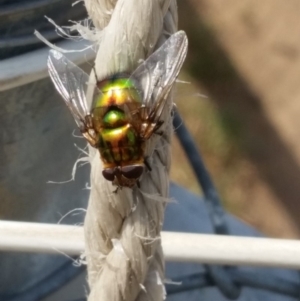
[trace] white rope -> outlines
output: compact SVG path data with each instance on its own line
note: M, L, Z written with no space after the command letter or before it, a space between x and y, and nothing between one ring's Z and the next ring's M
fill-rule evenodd
M150 156L151 172L144 174L141 180L141 188L123 189L114 194L115 187L102 177L102 164L98 153L91 149L91 190L88 208L85 221L85 249L88 266L88 279L91 291L88 301L111 300L117 301L152 300L158 301L165 299L165 292L163 284L164 276L164 260L161 246L160 235L163 219L165 202L168 197L169 182L168 173L170 166L170 137L172 130L170 112L173 105L171 98L163 115L165 138L158 137L151 139L147 146L146 155ZM141 59L145 59L160 45L165 41L168 35L175 32L177 25L176 0L85 0L86 6L90 16L97 28L102 30L100 43L95 63L97 78L105 78L116 73L133 71Z
M294 269L300 269L300 241L296 240L246 237L228 236L196 234L171 232L161 232L162 245L166 260L173 261L200 263L206 263L228 265L263 266L289 268ZM29 252L55 254L80 255L84 249L84 245L83 228L74 226L33 223L0 221L0 251Z

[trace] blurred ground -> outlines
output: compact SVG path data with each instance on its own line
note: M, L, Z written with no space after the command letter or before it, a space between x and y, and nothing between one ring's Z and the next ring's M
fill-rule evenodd
M179 109L203 153L205 160L221 194L225 205L232 212L269 235L279 237L299 237L300 221L300 144L299 136L300 118L300 2L296 0L286 2L279 0L267 0L263 2L252 0L239 1L235 0L222 1L216 0L180 0L179 4L180 28L186 30L190 43L186 72L191 75L189 79L194 85L184 88L189 96L177 101ZM196 182L179 148L174 148L172 178L195 192L199 192ZM207 95L208 99L191 97L195 91ZM186 79L187 75L180 76Z

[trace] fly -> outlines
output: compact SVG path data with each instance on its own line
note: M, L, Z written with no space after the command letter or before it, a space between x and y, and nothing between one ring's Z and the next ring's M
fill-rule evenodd
M50 76L56 88L61 95L72 114L76 123L85 139L94 147L99 150L104 167L102 173L105 179L112 182L115 186L133 188L139 181L146 167L151 170L145 158L145 143L154 133L158 134L163 121L161 118L169 93L185 59L187 51L187 36L182 30L171 36L165 43L142 63L129 76L125 74L118 74L110 78L93 83L95 90L91 110L88 106L86 96L87 89L91 82L89 75L75 65L59 52L55 50L50 50L48 61L48 68Z

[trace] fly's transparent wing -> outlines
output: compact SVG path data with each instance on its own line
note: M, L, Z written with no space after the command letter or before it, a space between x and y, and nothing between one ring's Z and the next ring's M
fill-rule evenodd
M134 71L130 78L134 81L136 87L142 98L143 105L147 107L149 113L148 118L150 118L152 122L158 122L162 113L172 86L178 75L186 56L188 43L186 35L183 31L179 31L171 36L167 41L146 60Z
M50 50L48 58L48 70L51 78L58 92L60 93L71 112L77 124L80 129L84 129L85 125L85 116L89 114L89 110L86 99L86 94L88 85L94 85L97 83L91 83L89 76L85 72L70 61L63 55L59 52L55 50Z

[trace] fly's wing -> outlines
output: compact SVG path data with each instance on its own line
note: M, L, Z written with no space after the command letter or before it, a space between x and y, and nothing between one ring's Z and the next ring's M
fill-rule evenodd
M147 109L147 119L153 122L158 122L165 106L167 98L172 86L178 75L186 56L188 43L186 35L183 31L179 31L171 36L167 41L146 60L136 69L130 77L134 82L138 91L142 98L142 103Z
M74 118L76 123L81 130L85 130L85 116L89 114L89 110L86 99L86 94L88 85L92 84L95 86L96 83L91 83L89 75L70 61L63 55L59 52L55 50L50 50L48 58L48 71L53 82L58 92L60 93L71 112Z

